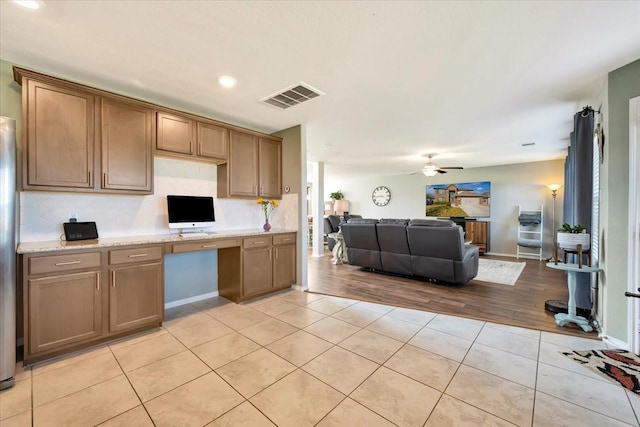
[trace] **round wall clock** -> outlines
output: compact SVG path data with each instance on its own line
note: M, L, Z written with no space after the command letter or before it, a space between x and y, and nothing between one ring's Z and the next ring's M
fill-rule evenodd
M373 190L372 195L372 200L375 205L380 206L385 206L389 203L391 195L390 191L387 187L383 186L378 186Z

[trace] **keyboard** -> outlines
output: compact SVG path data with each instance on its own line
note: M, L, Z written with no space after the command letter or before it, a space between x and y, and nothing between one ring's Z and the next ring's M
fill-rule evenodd
M189 233L180 233L179 236L182 237L209 237L209 233L203 232L191 232Z

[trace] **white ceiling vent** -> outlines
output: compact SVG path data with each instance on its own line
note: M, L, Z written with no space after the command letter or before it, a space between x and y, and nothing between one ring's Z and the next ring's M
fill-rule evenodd
M276 93L259 100L262 102L279 109L286 109L319 96L326 94L321 91L303 82L301 82Z

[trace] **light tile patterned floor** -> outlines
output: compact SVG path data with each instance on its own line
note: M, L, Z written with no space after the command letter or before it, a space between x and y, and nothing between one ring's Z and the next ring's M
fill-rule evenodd
M18 368L16 387L0 393L0 427L27 426L274 426L511 426L639 426L640 398L560 355L559 351L606 348L603 342L340 298L289 291L239 305L217 298L167 310L164 327L27 368Z

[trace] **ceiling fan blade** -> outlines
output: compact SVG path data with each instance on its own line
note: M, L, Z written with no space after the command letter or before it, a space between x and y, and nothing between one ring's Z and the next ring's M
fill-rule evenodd
M458 170L462 170L465 168L461 167L439 167L439 169L445 169Z
M448 172L446 171L441 169L437 169L436 171L441 174L444 174Z

